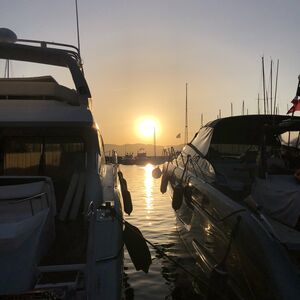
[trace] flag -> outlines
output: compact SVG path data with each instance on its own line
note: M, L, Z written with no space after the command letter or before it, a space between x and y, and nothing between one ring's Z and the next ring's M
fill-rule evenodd
M287 114L292 113L296 112L294 111L299 111L300 109L300 100L297 99L297 97L295 98L291 101L293 104L293 106L288 110Z
M178 133L176 136L176 138L181 138L181 133Z

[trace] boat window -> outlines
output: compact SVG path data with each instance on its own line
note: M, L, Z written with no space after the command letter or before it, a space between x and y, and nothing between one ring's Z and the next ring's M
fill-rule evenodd
M208 150L210 146L211 141L213 134L213 128L209 127L202 127L191 143L192 143L193 146L198 149L198 151L202 153L204 157L206 155Z
M79 139L75 138L61 137L57 138L51 137L38 138L28 137L7 137L2 140L1 147L1 175L29 175L33 176L38 175L44 175L53 177L70 175L75 169L79 171L84 169L86 164L86 159L84 143Z
M259 149L258 145L235 144L212 144L210 145L209 156L211 158L222 158L226 157L231 158L237 158L241 156L241 155L251 151L253 153L257 152Z
M283 145L296 148L299 148L300 138L300 132L298 131L291 131L287 132L284 132L284 133L280 135L280 140L282 144Z

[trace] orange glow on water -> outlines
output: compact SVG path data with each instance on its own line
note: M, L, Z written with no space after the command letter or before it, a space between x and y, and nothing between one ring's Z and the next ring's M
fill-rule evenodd
M151 211L153 208L153 197L152 193L153 185L152 171L154 167L153 165L149 164L148 164L144 167L145 173L145 177L144 184L146 195L146 200L145 198L146 203L146 207L148 211Z

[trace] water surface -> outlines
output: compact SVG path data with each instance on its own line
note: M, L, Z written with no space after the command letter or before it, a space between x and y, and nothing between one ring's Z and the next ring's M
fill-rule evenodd
M185 265L193 267L193 263L186 253L184 248L181 243L175 225L175 216L171 205L171 201L168 193L164 194L160 194L160 179L153 179L152 174L153 166L149 164L146 166L131 166L121 165L121 170L127 181L128 188L131 192L133 203L133 211L131 215L124 217L128 222L138 227L142 232L145 238L152 242L177 262ZM194 293L191 280L176 264L171 262L150 246L152 261L148 275L141 271L136 271L129 257L127 251L125 251L125 296L126 300L133 299L137 300L174 299L199 299L199 297Z

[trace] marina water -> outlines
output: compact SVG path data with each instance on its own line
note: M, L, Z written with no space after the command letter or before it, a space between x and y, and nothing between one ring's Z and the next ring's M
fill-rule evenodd
M168 193L164 194L160 194L160 179L153 179L152 176L153 165L149 164L145 166L128 165L121 165L121 170L127 181L128 188L131 193L133 204L133 211L131 215L124 217L128 222L138 227L142 232L144 237L161 249L169 256L179 263L190 269L195 268L194 262L189 258L180 242L180 239L176 230L175 221L175 216L171 206L171 201ZM194 292L192 281L177 265L161 255L158 251L149 246L152 259L152 264L147 275L141 271L136 271L125 248L125 285L124 296L126 300L136 299L134 300L177 299L200 299Z

